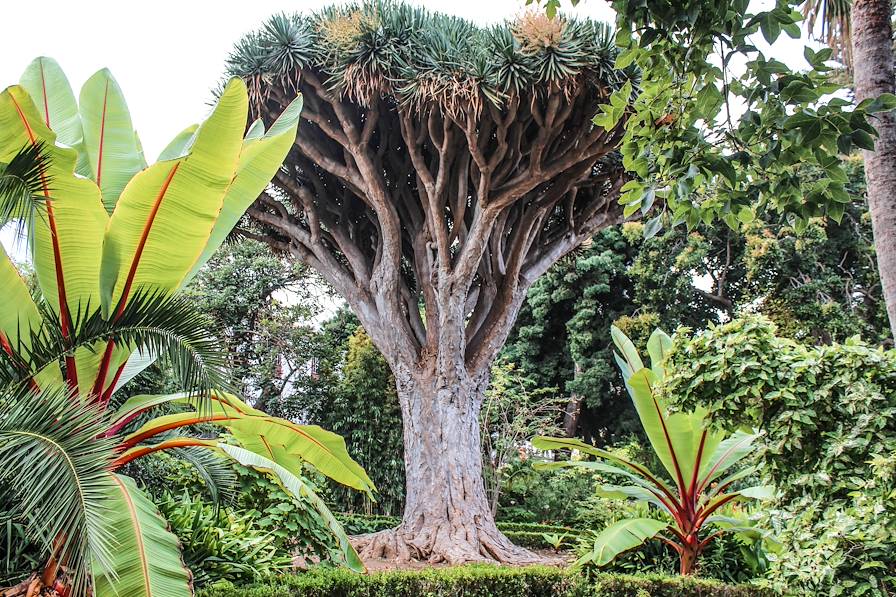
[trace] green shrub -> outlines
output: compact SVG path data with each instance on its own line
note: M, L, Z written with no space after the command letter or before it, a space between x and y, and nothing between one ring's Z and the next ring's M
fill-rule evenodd
M842 344L808 346L778 336L775 326L764 318L752 316L739 319L692 336L686 328L678 331L667 359L668 375L664 392L684 409L705 406L713 420L723 425L745 425L763 430L760 460L765 477L778 489L778 501L766 509L767 523L782 546L770 567L771 578L779 584L798 588L805 595L892 595L896 590L896 552L892 549L896 530L896 382L896 351L878 349L852 337Z
M497 526L509 539L518 545L529 548L546 549L553 547L544 535L551 534L565 536L560 547L571 548L576 545L583 532L570 527L513 522L498 522ZM336 515L338 520L342 523L347 533L351 535L370 533L395 527L400 523L400 519L396 517L373 515L366 515L341 513Z
M282 576L246 588L224 584L201 591L197 597L684 597L761 597L769 594L753 587L725 585L714 581L653 575L631 576L608 574L589 580L575 573L556 568L535 566L519 568L474 565L461 567L412 571L397 571L360 575L337 569L316 569L303 574Z
M223 508L216 508L192 497L185 491L179 499L169 495L159 501L159 509L180 541L184 562L193 574L195 586L199 587L223 580L249 582L283 570L290 566L292 558L286 552L278 551L276 537L258 526L252 516L235 514Z

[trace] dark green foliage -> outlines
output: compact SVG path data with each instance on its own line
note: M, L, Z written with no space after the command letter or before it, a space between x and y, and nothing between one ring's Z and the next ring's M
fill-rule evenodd
M159 509L180 541L184 563L191 570L195 587L200 587L224 580L239 582L250 582L275 573L284 571L291 563L291 556L286 552L278 550L276 538L251 515L239 514L225 508L216 508L185 493L178 498L168 494L158 502Z
M32 571L37 570L45 563L46 553L44 547L30 537L26 526L14 518L15 508L14 502L11 498L9 486L5 484L0 484L0 586L12 586L25 579Z
M334 485L330 496L337 510L386 514L399 514L403 505L405 488L401 413L394 379L387 363L355 318L343 310L323 326L317 341L320 351L316 378L310 380L302 393L293 398L293 405L309 422L320 425L343 436L350 453L368 472L377 487L377 503L373 504L361 494Z
M783 547L771 569L775 579L814 594L856 594L860 591L891 592L896 588L896 560L893 556L892 539L896 534L896 510L892 500L896 486L896 352L880 350L853 338L842 344L812 347L777 337L774 325L763 319L751 316L691 337L685 329L679 332L669 356L666 394L684 408L705 405L717 424L754 426L764 431L763 469L779 491L779 500L768 516Z
M504 358L516 364L520 372L531 378L541 387L558 387L562 395L578 395L584 399L584 412L580 427L587 436L601 438L602 443L626 435L636 428L628 400L622 400L624 389L619 382L605 330L618 318L634 312L633 289L627 270L636 255L640 240L627 238L619 227L600 231L588 245L557 264L533 285L503 353Z
M272 252L259 242L251 240L241 240L221 247L198 274L185 293L198 309L213 319L219 330L232 361L232 377L241 394L254 400L256 408L270 412L285 399L284 392L308 373L305 368L314 338L314 331L309 321L318 307L311 294L315 280L306 269ZM279 293L289 293L289 303L285 302Z
M605 445L634 430L631 404L619 381L609 348L609 325L614 322L642 349L654 327L674 329L683 324L698 330L748 309L761 312L775 322L782 335L812 343L831 343L859 333L870 342L886 342L888 337L885 307L882 298L864 191L864 175L859 159L846 161L850 197L840 224L830 219L814 219L798 230L773 214L765 213L738 232L723 227L699 226L689 233L679 227L644 241L642 223L627 223L620 229L604 230L572 257L558 263L532 287L504 353L524 374L541 384L559 387L564 394L584 397L578 435ZM818 172L805 167L804 176L817 179Z
M556 568L534 566L521 568L482 566L465 566L451 568L379 573L367 575L357 575L338 570L315 570L293 576L283 576L269 583L245 587L219 586L199 592L199 597L547 597L689 597L749 597L767 595L763 591L745 586L731 586L712 581L652 575L631 576L603 574L589 581L575 573Z

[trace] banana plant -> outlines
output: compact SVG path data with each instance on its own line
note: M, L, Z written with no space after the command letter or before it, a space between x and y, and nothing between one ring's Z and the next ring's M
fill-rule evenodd
M57 62L39 57L29 66L19 83L0 92L0 227L12 222L26 241L37 289L31 289L10 257L0 248L0 475L12 480L30 533L47 547L48 563L26 588L30 595L48 587L69 595L171 597L192 594L190 575L181 562L177 542L154 505L121 468L138 458L163 450L202 450L265 472L316 507L341 546L344 563L356 570L364 570L344 531L302 475L306 465L343 484L371 495L375 488L364 470L349 456L342 438L317 426L299 425L258 411L227 391L226 358L206 318L178 293L220 245L247 208L265 188L296 139L302 98L288 105L268 130L259 120L247 128L248 94L238 78L227 83L208 119L179 133L153 164L148 166L119 86L107 70L98 71L83 85L78 101ZM171 365L183 384L183 394L122 398L117 394L123 385L159 358ZM189 428L201 423L221 429L217 437L195 437Z
M540 450L569 449L597 457L595 461L578 460L549 464L545 466L578 466L624 478L630 485L602 485L597 492L606 498L641 501L650 504L658 518L636 518L623 520L606 528L596 537L593 550L580 561L605 566L621 554L657 537L677 552L682 576L693 573L699 557L713 539L725 532L743 533L755 539L758 530L744 522L719 514L720 509L741 500L772 498L772 489L764 485L732 490L736 484L758 472L755 466L736 466L753 452L756 434L739 430L730 435L711 428L704 409L687 412L671 412L658 388L665 375L663 360L671 345L671 338L660 330L654 331L647 344L651 367L645 366L632 342L615 326L610 330L617 349L616 360L646 435L666 474L658 473L617 453L597 448L576 439L539 437L533 439L533 445Z

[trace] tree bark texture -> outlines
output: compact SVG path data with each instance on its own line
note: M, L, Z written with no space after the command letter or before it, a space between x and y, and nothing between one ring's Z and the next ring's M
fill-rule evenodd
M509 562L532 562L533 554L512 545L496 528L483 487L478 418L490 366L504 344L530 285L553 264L600 229L622 221L619 192L626 179L621 164L612 154L623 136L621 127L606 131L590 123L599 103L606 102L610 89L587 78L509 95L500 108L486 100L450 109L437 105L410 106L397 103L386 93L357 97L328 87L325 73L308 68L286 83L255 82L260 115L272 121L299 91L304 95L303 120L296 144L268 191L248 210L256 228L245 232L315 268L346 300L395 373L403 410L407 479L407 507L399 529L358 540L364 554L454 562L488 559Z
M896 337L896 113L888 112L878 114L874 124L879 134L874 151L864 151L864 163L867 185L867 193L878 266L892 334ZM859 101L894 92L894 59L892 45L891 13L892 9L890 0L854 0L851 13L854 75L856 95Z
M541 561L541 557L514 545L497 529L488 502L483 481L480 445L479 414L488 377L487 373L469 376L462 372L453 375L431 369L411 371L400 368L396 375L404 423L404 447L407 483L405 511L399 528L357 538L355 542L363 558L418 559L456 564L474 561L494 561L520 563Z

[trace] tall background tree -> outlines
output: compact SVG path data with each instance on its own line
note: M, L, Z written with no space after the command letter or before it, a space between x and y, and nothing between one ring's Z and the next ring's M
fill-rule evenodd
M477 560L532 561L536 556L511 544L496 528L483 487L478 418L493 359L501 349L531 284L561 257L601 229L621 221L618 191L625 181L621 167L611 156L621 137L620 128L593 126L590 118L625 78L616 68L610 31L602 25L528 15L510 25L482 29L462 20L399 4L374 3L326 10L314 16L276 17L236 46L229 69L250 83L258 113L267 120L276 116L298 91L305 96L303 132L273 184L250 211L267 243L316 269L347 301L393 370L403 417L407 487L405 511L400 528L362 539L365 554L455 562Z
M895 91L893 37L892 25L893 7L891 0L810 0L803 5L811 28L818 22L827 41L837 52L851 72L857 101L868 103ZM868 200L872 221L881 279L892 334L896 337L896 112L888 111L879 113L873 122L878 134L874 144L863 151L868 189Z

